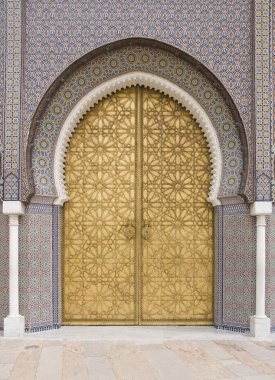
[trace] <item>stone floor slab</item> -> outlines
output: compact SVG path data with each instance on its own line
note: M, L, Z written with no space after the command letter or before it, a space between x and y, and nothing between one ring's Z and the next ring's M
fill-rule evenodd
M63 354L63 380L88 380L89 376L88 375L88 370L83 345L79 342L65 342L63 349L64 349Z
M163 380L178 380L182 379L195 380L199 379L191 370L189 366L177 357L177 355L170 350L163 346L159 345L152 345L147 348L143 347L145 357L153 367L158 376L158 379Z
M246 349L240 344L235 343L237 342L220 341L219 340L218 345L223 347L226 350L245 366L256 372L255 375L267 375L275 374L275 370L274 363L263 362L262 360L253 355ZM247 373L247 375L253 375L253 373Z
M270 349L274 344L274 333L269 340L257 340L243 334L232 334L228 332L217 333L210 328L197 329L194 327L187 329L177 326L164 327L160 326L124 327L101 327L61 329L57 335L55 330L51 334L27 334L21 339L0 337L0 380L122 380L221 380L225 379L252 380L275 380L275 351Z
M6 380L10 379L11 369L12 371L13 364L8 363L4 364L0 363L0 380Z
M62 367L63 347L61 346L43 346L39 361L35 380L47 380L51 379L58 380L62 380Z
M87 341L86 341L82 343L85 351L85 355L88 357L93 356L106 356L106 351L102 342L97 342L91 341L93 342Z
M128 379L135 380L158 380L157 373L147 360L145 356L142 348L141 348L133 342L125 344L126 343L121 344L121 343L116 344L108 343L105 344L107 355L110 360L115 376L117 380L124 380Z
M94 380L116 380L110 361L106 356L90 356L86 358L86 359L89 375L89 379Z
M23 349L18 356L16 360L10 375L10 380L34 380L36 375L37 368L41 352L42 346L39 342L35 345L39 347L33 348L28 349L24 348Z
M22 348L21 349L15 348L14 349L10 348L8 349L0 349L0 364L14 363L18 356Z
M170 341L165 344L165 346L177 354L177 355L186 365L190 367L192 371L199 379L206 380L218 379L222 377L232 378L234 375L230 370L230 369L223 366L221 362L217 359L215 359L208 354L207 349L203 349L198 346L197 342L177 341Z

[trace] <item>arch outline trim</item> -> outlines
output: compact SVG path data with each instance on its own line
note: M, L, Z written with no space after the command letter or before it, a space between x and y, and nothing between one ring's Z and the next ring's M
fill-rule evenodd
M218 198L222 174L222 155L217 134L215 129L209 117L203 108L191 95L174 83L157 75L140 71L123 74L104 82L93 89L79 101L68 115L63 124L57 141L54 158L54 180L57 193L57 197L53 203L57 205L62 205L69 200L66 187L65 178L65 173L66 155L70 140L81 118L96 104L101 100L111 94L131 86L138 85L142 85L153 90L156 90L169 96L187 109L197 121L206 139L210 153L211 169L211 181L207 200L214 206L221 204Z

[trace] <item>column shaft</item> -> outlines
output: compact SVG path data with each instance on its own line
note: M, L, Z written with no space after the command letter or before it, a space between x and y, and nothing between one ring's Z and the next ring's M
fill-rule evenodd
M263 337L268 337L270 333L270 319L266 316L265 311L265 298L266 272L265 268L266 264L266 215L271 214L272 210L272 202L255 202L251 206L251 215L256 216L256 229L257 227L256 236L256 314L253 316L251 316L250 323L250 329L253 336L258 338Z
M9 215L9 314L4 320L4 336L11 337L15 337L24 335L25 326L25 322L24 317L19 314L19 272L18 268L19 246L19 216L24 214L24 204L19 201L3 201L3 213Z
M265 235L266 223L265 219L266 219L265 215L258 215L256 224L257 226L257 245L256 268L256 317L265 317L265 260Z

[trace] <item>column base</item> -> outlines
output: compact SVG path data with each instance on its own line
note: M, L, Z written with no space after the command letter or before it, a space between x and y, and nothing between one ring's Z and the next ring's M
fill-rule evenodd
M263 317L251 316L250 319L250 330L251 336L255 337L256 338L266 338L270 337L271 330L271 326L270 319L267 317Z
M19 315L17 316L9 316L4 319L4 337L19 337L24 335L25 331L25 320L24 316Z

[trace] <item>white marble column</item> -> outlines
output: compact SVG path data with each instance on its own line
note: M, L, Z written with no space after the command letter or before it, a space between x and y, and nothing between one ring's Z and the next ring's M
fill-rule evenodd
M254 202L251 206L251 215L256 216L256 277L256 314L250 318L250 327L251 335L257 338L264 338L270 336L270 319L266 316L265 311L265 305L266 299L265 295L266 277L265 273L266 265L266 241L265 237L266 233L266 215L272 214L272 202L259 202Z
M24 334L25 326L25 322L24 317L19 314L19 283L18 264L19 242L19 216L24 214L24 204L19 201L3 201L3 213L9 215L9 314L4 320L4 336L11 337L15 337L20 336Z

